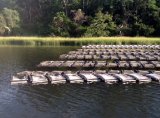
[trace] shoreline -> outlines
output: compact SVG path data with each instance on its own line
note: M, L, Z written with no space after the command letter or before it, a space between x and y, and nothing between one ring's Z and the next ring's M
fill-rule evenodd
M80 46L90 44L106 44L123 45L127 45L125 44L132 45L160 45L160 37L88 37L72 38L66 37L68 38L60 37L0 37L0 45L18 45L41 46Z

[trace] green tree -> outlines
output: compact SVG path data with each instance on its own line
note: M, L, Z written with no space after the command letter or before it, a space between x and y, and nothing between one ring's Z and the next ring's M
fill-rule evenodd
M97 13L96 13L95 17L93 19L90 26L88 27L86 32L85 35L88 36L99 36L97 37L102 36L110 36L114 34L116 30L116 25L113 21L112 16L106 13L107 14L105 14L100 11Z
M2 35L6 32L5 31L6 22L2 14L0 14L0 35Z
M54 36L59 36L68 37L66 36L74 37L78 37L83 36L86 30L84 26L82 25L86 19L83 13L84 12L82 12L79 10L74 12L72 11L73 16L70 20L69 16L68 18L64 12L58 12L54 18L53 19L51 26L52 32L51 34Z
M0 28L2 34L3 31L11 30L12 33L15 32L14 34L19 33L19 30L16 30L18 25L21 29L22 35L41 35L45 36L53 33L59 36L83 36L84 32L86 32L85 34L96 36L105 36L116 35L115 30L121 35L128 36L142 35L149 36L160 36L160 0L0 0L0 15L1 13L0 20L1 24ZM63 21L64 28L60 27L57 28L52 26L56 25L52 22L55 20L55 24L59 20L57 19L52 19L57 17L62 17L67 20ZM105 15L104 13L108 13L108 17L111 17L111 20L105 22ZM99 14L100 18L97 18L97 10L102 8L102 14ZM56 14L61 12L65 13L61 16ZM18 20L21 20L20 25ZM104 20L100 22L100 19ZM8 9L3 10L7 7ZM91 23L91 18L93 19ZM17 25L15 29L15 24ZM98 28L99 30L95 30ZM18 22L11 22L16 21ZM87 33L86 31L87 28Z
M2 35L6 34L4 35L9 35L11 32L13 35L16 30L20 28L20 20L19 13L15 10L10 9L6 8L5 8L1 11L0 16L0 34Z
M5 22L4 26L5 24L4 28L7 30L5 31L9 33L10 31L12 33L19 28L20 28L20 20L19 13L15 10L10 9L6 8L5 7L2 11L2 12Z
M141 22L136 22L133 26L132 30L133 28L133 32L132 33L137 36L148 36L154 32L154 28Z
M66 37L69 36L69 23L71 22L69 18L66 16L64 12L58 12L54 18L53 19L51 27L53 31L53 35L58 36L62 36Z

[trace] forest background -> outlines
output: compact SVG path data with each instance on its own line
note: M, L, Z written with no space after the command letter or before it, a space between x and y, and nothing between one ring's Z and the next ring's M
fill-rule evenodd
M65 37L98 37L103 36L101 37L112 36L141 36L160 37L160 0L0 0L0 36L53 36L58 37L56 36Z

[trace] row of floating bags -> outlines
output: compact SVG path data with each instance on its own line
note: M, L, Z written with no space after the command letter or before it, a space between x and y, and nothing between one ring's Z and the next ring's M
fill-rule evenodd
M113 49L151 49L149 48L154 49L160 49L160 45L88 45L86 46L82 46L82 49L85 49L90 48L88 49L95 48L100 48Z
M159 61L160 59L160 49L133 49L131 50L130 48L123 50L125 49L114 49L116 48L110 49L102 49L92 48L90 49L78 49L75 51L71 51L67 54L64 54L60 55L60 59L64 59L71 60L75 59L80 60L129 60L138 60L155 61Z
M71 68L72 66L72 68L76 67L79 68L92 67L97 68L95 67L100 68L134 68L149 69L153 69L160 68L160 64L159 61L116 61L112 62L104 61L45 61L41 62L38 66L39 67L59 67L57 68L63 67L67 67Z
M140 83L149 83L153 81L154 82L160 82L160 71L156 71L152 73L150 72L143 74L145 73L130 73L126 74L118 73L110 73L100 72L84 71L74 72L76 73L68 72L55 71L49 72L45 71L26 71L19 73L15 76L13 78L11 82L12 85L21 84L52 84L71 83L89 83L100 82L104 82L108 84L121 83L125 84Z
M142 60L147 61L160 61L160 52L157 56L156 53L154 56L151 52L152 55L142 54L144 55L135 54L137 55L127 54L120 54L122 55L117 54L113 54L97 55L91 55L75 54L64 54L60 56L60 59L71 60L76 60L74 59L81 60L127 60L127 61L131 60L135 60L135 61L137 60L144 61Z

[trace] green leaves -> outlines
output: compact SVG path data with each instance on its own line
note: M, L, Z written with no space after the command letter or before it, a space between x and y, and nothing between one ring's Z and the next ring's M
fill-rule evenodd
M0 0L0 35L2 35L6 32L10 30L12 34L19 34L20 31L22 35L48 35L76 37L85 36L116 36L114 35L131 36L141 35L144 36L160 36L160 0ZM16 30L20 28L22 30Z
M139 23L135 23L133 26L133 30L134 32L133 33L137 36L148 36L154 32L154 28L145 24L141 22Z
M116 29L116 25L113 21L112 16L106 13L107 14L105 14L100 11L98 11L93 19L91 24L87 29L86 34L85 32L85 36L94 36L98 37L103 36L111 36Z
M7 35L10 33L14 32L14 30L20 27L20 22L19 13L15 10L10 9L6 8L4 8L1 13L0 16L0 34L3 35L5 33L7 33Z
M2 13L6 21L6 26L10 28L18 28L19 26L20 21L19 14L16 10L8 9L9 8L4 8L2 11Z
M61 36L65 37L69 36L69 28L68 24L71 22L69 18L66 16L64 12L58 12L54 18L53 19L51 27L55 36Z
M4 34L5 30L6 22L4 18L3 14L0 14L0 35Z

